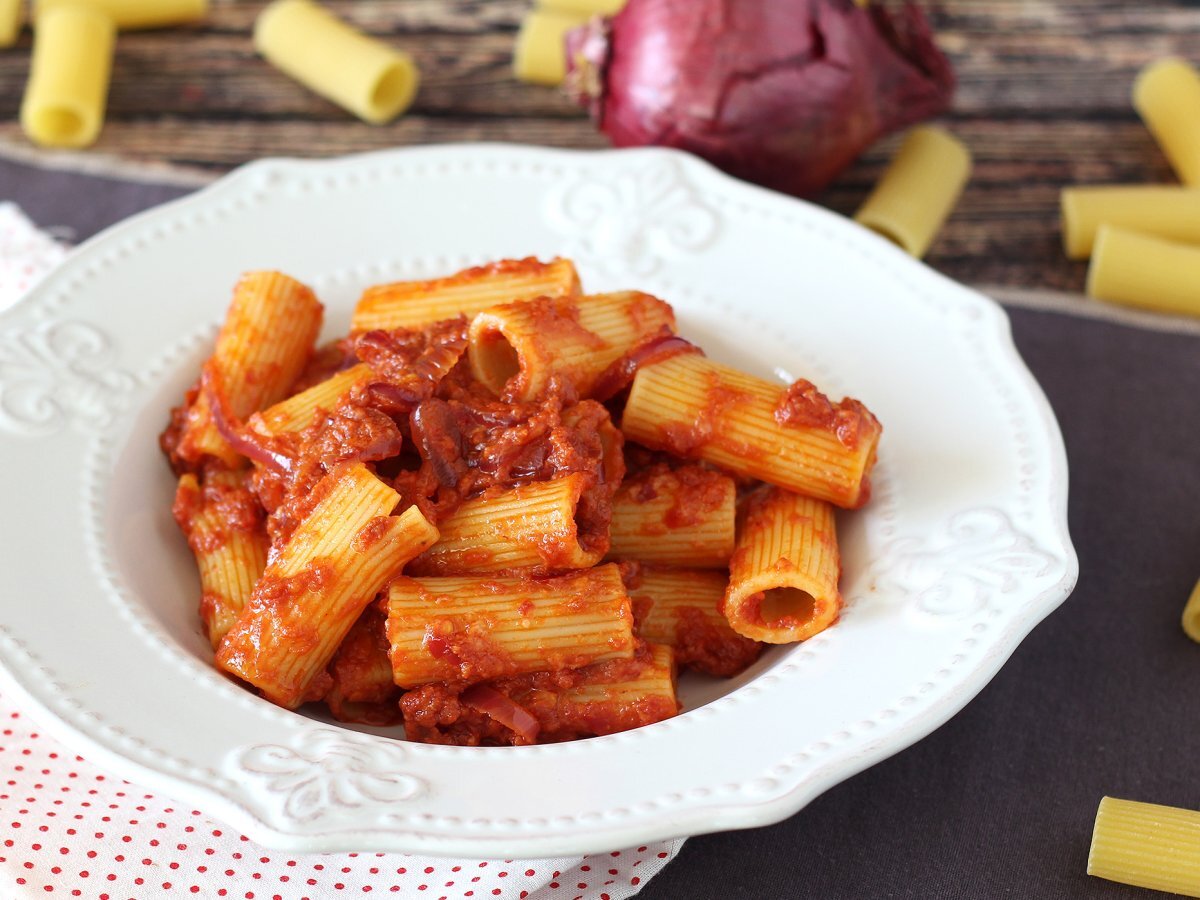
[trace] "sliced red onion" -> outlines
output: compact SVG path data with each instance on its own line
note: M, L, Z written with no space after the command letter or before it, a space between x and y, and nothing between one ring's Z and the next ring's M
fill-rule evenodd
M685 339L672 334L668 334L651 338L639 344L613 363L600 375L591 391L591 398L602 402L607 401L631 384L639 368L685 353L697 353L703 356L703 350Z
M818 192L880 136L943 112L950 104L955 80L951 65L934 43L927 20L915 3L905 2L890 12L881 1L860 6L851 0L632 0L611 20L597 19L567 35L568 85L616 146L665 145L693 152L735 176L803 197Z
M292 458L266 445L268 439L243 426L229 408L222 393L216 385L217 376L207 364L202 370L201 383L202 389L208 400L214 424L219 432L235 451L246 457L283 473L291 474L295 464Z
M447 402L439 399L428 399L417 405L409 419L413 440L419 447L422 457L429 462L438 481L447 487L456 487L465 467L462 457L462 435L452 409Z
M489 686L480 684L467 689L459 698L462 703L488 716L513 732L528 743L534 743L540 730L540 723L529 711L504 694Z

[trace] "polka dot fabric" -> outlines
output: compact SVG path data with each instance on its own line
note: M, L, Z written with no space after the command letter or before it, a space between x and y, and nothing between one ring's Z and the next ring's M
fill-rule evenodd
M32 224L17 205L3 201L0 205L0 311L9 307L40 281L45 274L62 260L66 253L66 247Z
M0 830L0 900L39 897L96 900L150 900L154 898L228 898L232 900L328 900L345 897L405 897L425 900L618 900L632 896L677 854L682 840L585 857L536 860L456 860L392 854L320 854L291 856L267 850L199 811L179 805L102 771L45 735L7 697L0 695ZM35 227L13 203L0 203L0 311L13 304L65 256L66 248Z
M676 855L682 840L583 857L535 860L456 860L394 854L348 853L292 856L263 848L216 820L104 772L48 737L5 696L0 695L0 835L0 898L54 897L96 900L147 900L151 898L228 898L232 900L326 900L345 897L403 897L433 900L621 900L632 896Z

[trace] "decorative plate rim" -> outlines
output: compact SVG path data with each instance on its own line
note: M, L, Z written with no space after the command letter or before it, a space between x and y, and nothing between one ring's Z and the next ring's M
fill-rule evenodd
M23 700L51 733L124 777L211 810L266 846L309 852L387 850L438 854L547 855L606 850L639 842L723 829L764 825L794 814L831 786L909 746L947 721L985 686L1032 628L1066 599L1078 578L1078 564L1067 527L1068 474L1065 447L1050 405L1013 345L1007 316L997 303L926 268L885 241L827 210L732 179L688 154L658 149L586 151L538 148L507 144L471 144L393 149L331 159L264 159L245 165L197 192L130 217L81 244L55 272L11 310L0 314L0 328L29 312L50 316L55 309L54 293L68 284L76 271L113 256L121 247L136 252L147 244L143 232L183 211L198 214L251 193L282 189L290 180L381 165L434 160L478 164L496 160L576 163L583 160L616 169L662 159L715 189L712 203L733 202L812 220L876 265L907 280L924 281L973 312L968 327L973 338L1000 354L1005 370L1016 377L1050 451L1044 462L1050 468L1047 496L1037 498L1040 521L1053 532L1053 546L1035 546L1057 562L1057 580L1022 600L1021 615L1013 615L989 637L988 652L969 670L899 726L860 743L850 755L832 755L785 790L769 775L753 801L736 792L722 798L719 789L702 798L681 797L670 809L606 821L602 813L593 821L549 822L520 834L508 825L498 831L463 825L456 833L418 826L382 830L377 826L320 829L297 813L290 829L270 822L228 787L185 775L168 759L135 758L105 743L80 720L89 712L68 696L56 705L34 686L39 672L53 681L54 675L22 641L0 626L0 684ZM349 730L336 751L353 755L358 749L382 747L402 758L435 759L414 745L358 738ZM290 755L304 758L283 733L276 749L241 748L261 770L278 775ZM397 779L369 782L357 777L352 787L399 800L422 789L397 768ZM654 728L627 733L630 741L653 741ZM99 438L87 442L86 454L111 452ZM573 746L596 746L606 738Z

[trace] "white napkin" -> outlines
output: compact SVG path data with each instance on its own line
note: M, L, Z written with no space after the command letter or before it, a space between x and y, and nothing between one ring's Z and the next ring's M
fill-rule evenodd
M621 900L632 896L679 852L683 839L589 856L532 860L446 859L395 854L350 853L294 855L267 850L214 819L102 771L39 731L5 695L0 695L0 776L0 820L7 835L0 850L0 896L102 900L145 900L163 897L244 900L327 900L344 896L417 897L423 900ZM0 203L0 312L12 305L62 259L68 248L32 224L15 203Z

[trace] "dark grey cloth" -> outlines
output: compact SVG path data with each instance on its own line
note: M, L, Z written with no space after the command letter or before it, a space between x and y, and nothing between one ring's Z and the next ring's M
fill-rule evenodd
M1200 810L1197 712L1200 707L1200 648L1180 631L1180 613L1200 570L1200 340L1052 314L1010 309L1017 345L1055 408L1067 443L1070 471L1070 530L1080 558L1081 577L1073 595L1026 639L986 689L948 724L911 748L834 788L785 822L767 828L693 838L673 863L639 895L647 900L765 898L1026 898L1163 896L1087 877L1086 863L1096 807L1103 794Z
M989 686L956 718L917 745L829 791L791 819L764 829L696 837L640 895L648 900L764 898L953 898L1148 897L1148 893L1103 882L1084 874L1092 824L1099 798L1106 794L1200 809L1197 741L1200 651L1179 629L1180 610L1200 571L1200 340L1058 315L1010 309L1018 346L1050 398L1066 436L1071 470L1070 526L1082 565L1079 585L1071 598L1027 638ZM17 200L40 226L71 226L78 240L135 211L187 192L183 189L46 171L0 161L0 198Z

